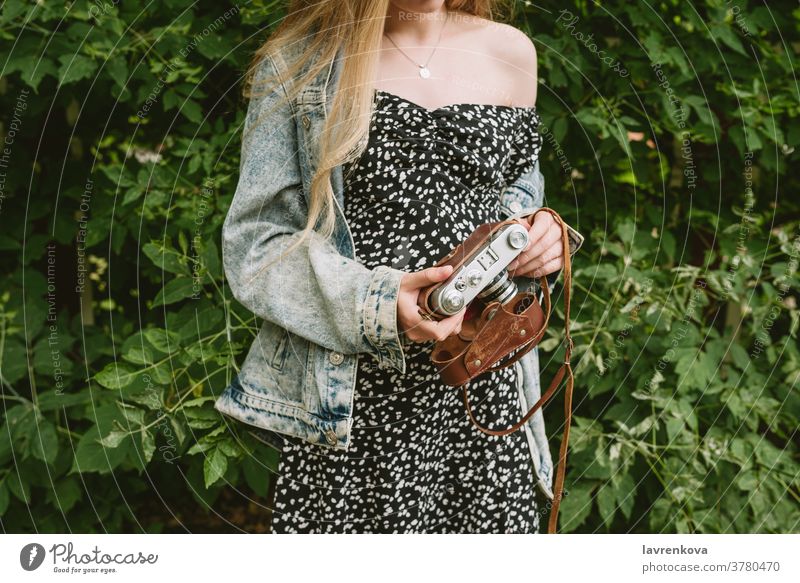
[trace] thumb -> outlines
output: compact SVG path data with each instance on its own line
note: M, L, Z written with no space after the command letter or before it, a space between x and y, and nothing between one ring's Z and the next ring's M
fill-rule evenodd
M453 268L450 264L444 266L427 268L417 272L413 272L407 275L404 283L408 288L413 289L423 288L437 282L445 280L451 275Z

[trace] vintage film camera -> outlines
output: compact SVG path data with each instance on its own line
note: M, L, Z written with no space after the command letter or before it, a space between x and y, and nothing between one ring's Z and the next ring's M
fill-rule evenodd
M449 263L448 259L461 259L454 256L459 253L466 254L447 280L433 287L426 296L425 315L445 317L455 314L478 298L485 303L497 300L505 305L517 292L517 287L505 268L525 249L529 242L528 229L520 223L507 223L492 232L478 245L472 249L465 249L462 245L455 249L445 259L445 264Z

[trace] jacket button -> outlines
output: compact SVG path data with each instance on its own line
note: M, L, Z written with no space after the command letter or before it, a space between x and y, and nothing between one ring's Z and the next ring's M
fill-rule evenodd
M342 353L334 351L330 353L329 357L329 361L333 364L338 366L339 365L344 361L344 356Z
M516 213L522 210L522 204L517 201L512 201L509 205L509 209L512 213Z
M302 118L302 123L305 129L308 129L310 126L310 120L308 116L307 115L303 115Z
M331 429L330 428L325 430L325 436L327 441L329 445L335 445L337 442L337 436L335 432Z

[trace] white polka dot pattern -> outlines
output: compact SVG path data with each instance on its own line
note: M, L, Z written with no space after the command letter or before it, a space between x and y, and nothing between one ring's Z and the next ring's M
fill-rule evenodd
M286 436L275 487L274 532L464 532L525 533L538 532L540 522L532 459L525 435L520 431L504 437L489 436L477 430L467 418L459 390L443 385L430 359L431 342L406 347L407 374L381 368L366 354L360 356L353 411L354 419L349 451L325 448ZM354 238L357 259L366 266L389 265L408 272L428 268L484 222L500 220L499 191L534 164L541 148L536 109L488 104L455 104L430 110L391 93L378 90L367 147L358 160L345 166L345 213ZM478 376L468 386L477 419L489 427L504 428L520 417L515 366Z

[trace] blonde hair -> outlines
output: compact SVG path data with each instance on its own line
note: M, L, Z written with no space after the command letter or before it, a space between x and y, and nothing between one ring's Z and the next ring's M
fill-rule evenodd
M291 0L285 17L267 40L256 52L245 75L244 96L249 99L273 91L279 81L277 74L263 83L273 85L260 94L254 90L256 72L265 57L295 43L305 44L302 54L287 67L284 80L291 79L287 99L291 100L312 80L330 66L339 49L343 49L342 63L336 92L319 138L318 164L311 181L307 222L299 238L282 253L281 257L303 242L319 226L318 232L326 240L331 237L335 224L335 200L330 178L333 169L338 165L355 160L366 147L373 104L373 82L376 77L384 27L390 0ZM446 8L491 20L495 19L498 6L503 3L498 0L445 0ZM305 68L305 72L296 78L296 74Z

